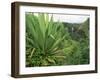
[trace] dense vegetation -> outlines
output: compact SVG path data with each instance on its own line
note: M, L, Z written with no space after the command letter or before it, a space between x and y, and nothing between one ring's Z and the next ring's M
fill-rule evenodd
M42 66L50 66L67 65L72 65L85 64L89 64L89 19L88 19L84 22L79 24L71 23L58 22L54 22L54 20L52 16L50 18L48 14L38 13L38 15L31 14L27 13L29 14L26 14L26 65L27 67Z

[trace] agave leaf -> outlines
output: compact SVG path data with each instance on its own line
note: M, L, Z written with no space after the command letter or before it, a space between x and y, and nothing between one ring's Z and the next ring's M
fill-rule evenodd
M57 40L55 42L51 48L52 49L53 49L58 46L65 37L67 35L63 36L64 37L60 38Z
M37 41L42 49L44 49L45 38L43 36L43 31L41 30L42 26L43 25L39 25L39 20L36 16L33 16L34 21L35 19L34 23L38 22L34 27L35 27L36 32L38 36L38 41Z
M34 51L35 53L35 48L33 48L31 53L29 57L32 58Z
M49 20L49 14L46 14L45 18L46 30L48 28Z
M47 61L54 64L56 63L54 59L50 58L47 58Z
M53 17L52 15L49 23L48 26L48 35L50 35L52 30L53 30Z
M43 43L44 45L43 39L42 37L41 39L42 35L40 32L42 31L38 31L39 29L39 27L38 26L34 26L37 24L34 25L35 22L33 17L32 16L34 15L27 15L26 18L26 25L30 32L33 38L33 40L35 44L38 48L43 49L43 45L44 47ZM39 35L40 33L41 37L37 35ZM40 40L42 41L39 41Z
M32 47L34 45L35 47L35 45L32 39L28 37L26 37L27 42L31 44Z
M51 34L50 33L50 37L55 40L55 37Z
M44 14L39 13L38 15L39 17L38 18L40 26L40 28L43 34L44 39L45 37L46 26L45 23L45 18Z
M29 30L33 38L33 40L37 47L38 47L38 43L35 42L39 39L38 38L37 35L32 23L33 23L31 19L31 16L30 15L26 15L26 26Z

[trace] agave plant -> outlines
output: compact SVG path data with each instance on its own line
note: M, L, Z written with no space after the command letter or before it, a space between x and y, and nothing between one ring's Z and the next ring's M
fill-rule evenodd
M61 22L57 21L58 22L54 22L53 15L50 17L49 14L38 13L38 15L36 15L32 13L33 14L29 13L26 13L26 66L30 67L35 66L43 66L60 65L62 64L65 57L64 49L65 47L61 44L63 43L65 39L67 34L65 34L64 30L65 32L64 26Z

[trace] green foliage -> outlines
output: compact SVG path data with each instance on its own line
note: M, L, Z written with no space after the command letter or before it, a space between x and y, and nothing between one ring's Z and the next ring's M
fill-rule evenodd
M48 14L38 13L38 15L36 15L33 13L26 13L25 18L26 16L26 65L27 67L42 66L49 66L66 65L84 64L88 64L89 62L89 34L88 30L89 24L89 19L85 22L81 24L78 25L74 24L64 23L57 21L58 22L54 22L53 16L50 17ZM75 31L73 33L71 30L72 25L77 26Z
M63 52L62 54L56 53L59 49L60 51L60 46L62 41L64 40L66 36L63 31L64 31L64 27L62 23L60 22L54 23L53 18L52 16L49 21L49 15L47 14L40 14L42 13L38 14L38 16L36 16L33 14L26 14L26 48L27 54L26 58L27 64L25 65L30 66L42 66L51 65L55 65L60 58L61 61L64 57L65 59L64 54Z
M78 24L68 24L70 23L64 25L68 25L66 26L70 28L67 29L69 29L69 33L71 38L70 41L72 38L72 42L71 43L69 42L70 47L72 43L72 46L74 46L74 48L73 52L72 52L66 56L68 57L66 58L67 62L66 64L72 65L75 64L73 65L80 64L89 64L89 19L87 19L84 23ZM74 30L72 32L71 30L72 26Z

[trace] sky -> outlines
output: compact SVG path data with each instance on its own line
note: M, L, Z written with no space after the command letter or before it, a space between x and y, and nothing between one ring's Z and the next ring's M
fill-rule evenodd
M78 14L49 14L49 17L51 17L53 15L54 22L55 21L65 22L72 23L82 23L88 19L89 17L89 15L85 15L79 14L81 15ZM35 15L38 15L36 12ZM50 19L50 18L49 18L49 19Z
M86 15L65 15L53 14L54 20L55 21L59 20L59 21L63 22L74 23L81 23L85 21L90 17Z

